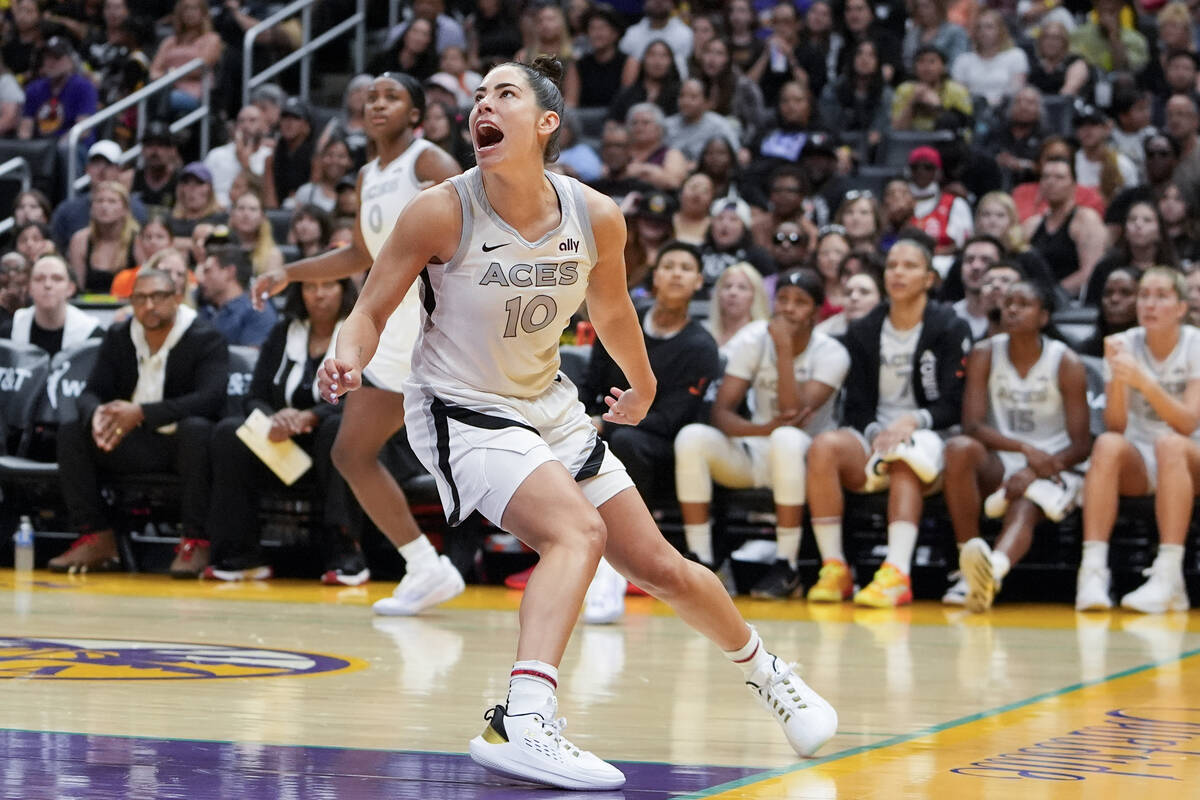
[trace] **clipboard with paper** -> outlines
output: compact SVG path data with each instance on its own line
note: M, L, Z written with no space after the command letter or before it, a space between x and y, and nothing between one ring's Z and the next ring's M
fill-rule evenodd
M279 442L270 441L269 434L272 424L270 418L256 408L237 430L237 436L264 464L274 472L284 484L290 486L312 467L312 459L302 448L289 438Z

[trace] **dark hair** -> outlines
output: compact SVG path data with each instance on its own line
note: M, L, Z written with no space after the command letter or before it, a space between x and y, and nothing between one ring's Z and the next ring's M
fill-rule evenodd
M1072 181L1077 181L1077 178L1074 160L1058 156L1053 156L1046 159L1042 165L1042 169L1050 164L1057 163L1065 164L1068 168Z
M984 271L985 275L992 270L1001 269L1009 269L1017 273L1020 281L1028 281L1029 278L1026 272L1016 260L1001 259L988 266Z
M41 233L43 238L53 242L54 238L51 228L47 224L38 222L28 222L16 227L13 233L13 240L15 250L15 244L22 234L27 230L31 228L37 228Z
M918 249L925 261L928 270L933 270L933 255L935 248L933 240L923 230L908 227L899 231L899 237L893 244L891 249L901 245L908 245Z
M777 279L775 290L776 295L785 288L792 287L800 289L810 296L818 308L823 305L825 298L824 282L813 268L802 268L780 275Z
M205 251L207 256L216 258L221 267L234 267L236 280L243 288L248 287L252 274L253 268L249 252L240 245L223 243L206 246Z
M418 110L420 116L418 122L423 118L426 106L425 92L420 82L415 78L407 73L398 71L386 71L378 75L376 79L383 78L391 80L405 89L409 95L411 105Z
M303 300L303 285L305 281L294 281L288 287L284 295L283 315L299 320L306 320L310 317ZM353 308L358 296L358 290L351 278L345 277L337 280L343 291L342 298L338 313L338 319L343 320L348 316Z
M882 275L884 266L880 255L875 251L860 250L856 251L852 250L843 257L838 267L838 279L843 282L854 274L864 274L869 276L876 284L881 296L885 294ZM853 261L859 261L864 269L857 273L849 273L846 266Z
M565 67L555 56L543 54L537 56L530 65L512 61L499 65L517 67L523 72L534 93L539 109L555 112L561 119L565 110L565 103L561 90ZM555 161L559 154L560 126L551 133L544 150L544 160L548 163Z
M929 54L936 54L944 66L948 65L946 54L940 48L933 44L924 44L917 48L913 57L913 63L923 56Z
M1164 132L1159 131L1147 136L1143 141L1143 149L1149 146L1150 142L1161 139L1167 142L1172 152L1174 158L1178 160L1182 154L1182 145L1176 138Z
M767 187L769 191L779 179L791 179L799 182L802 191L805 185L805 174L797 165L789 163L784 163L770 171L767 181Z
M694 258L699 269L703 270L703 257L700 248L693 244L677 240L673 240L666 242L659 250L655 262L655 269L659 265L666 254L673 251L679 251L686 252Z
M963 245L960 252L964 253L967 248L976 243L986 243L995 247L1001 259L1005 258L1009 253L1003 242L997 238L988 234L975 234L966 240Z
M331 215L319 206L309 203L295 207L289 222L289 231L303 217L307 216L316 221L320 229L320 244L323 249L327 245L333 230L333 219Z
M865 38L854 45L850 68L835 84L835 91L839 104L848 111L854 112L859 106L856 90L857 75L854 70L853 61L862 47L870 45L875 55L875 69L869 77L865 107L872 110L879 103L885 83L883 76L883 63L878 43L869 38ZM871 120L862 120L868 123Z
M29 195L33 197L38 204L43 210L45 217L49 221L52 215L53 207L49 199L45 193L36 188L32 188L20 191L14 199L13 206L13 210L15 214L17 204L23 196Z
M1135 200L1126 211L1125 217L1121 222L1120 232L1114 247L1120 249L1125 256L1127 264L1132 262L1132 256L1126 235L1126 227L1130 213L1138 206L1145 206L1150 209L1155 218L1159 234L1159 240L1155 247L1154 260L1155 264L1179 269L1179 260L1177 252L1165 222L1159 210L1157 201L1153 199Z

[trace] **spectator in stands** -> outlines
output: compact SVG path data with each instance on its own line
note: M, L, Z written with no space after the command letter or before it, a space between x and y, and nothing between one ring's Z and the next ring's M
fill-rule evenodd
M311 110L307 102L297 96L287 100L281 110L279 141L267 157L268 164L257 174L262 174L269 170L273 179L276 198L281 205L286 203L302 185L308 183L312 175L315 154L314 139L311 122ZM347 164L350 160L348 145L343 142ZM326 197L327 201L331 202L331 197Z
M180 303L194 309L198 306L195 276L188 270L188 255L174 248L170 247L156 253L147 260L144 266L149 269L156 269L169 275L172 279Z
M47 40L41 51L40 77L26 85L23 115L18 130L20 139L56 139L64 135L80 120L97 112L97 92L94 84L77 70L75 50L68 40L55 35Z
M998 108L1007 98L1011 97L1024 86L1029 69L1027 57L1024 51L1013 44L1006 24L1000 13L993 9L984 9L976 19L972 35L972 49L950 60L952 78L967 88L972 95L983 97L991 107Z
M1144 146L1147 139L1158 132L1151 124L1151 95L1137 88L1131 77L1125 82L1114 86L1112 104L1110 110L1113 122L1110 132L1110 142L1115 150L1128 158L1134 164L1139 180L1145 180L1146 170Z
M868 493L889 489L888 546L884 562L869 585L854 595L857 604L878 607L894 607L912 602L909 574L923 502L922 494L942 473L943 443L939 433L959 424L963 388L962 363L970 348L970 329L950 308L928 299L927 293L936 280L931 251L914 239L901 239L888 251L885 275L888 301L852 325L843 341L851 357L843 419L847 427L817 435L807 455L807 493L814 531L823 564L818 582L808 593L809 602L840 602L851 597L854 582L842 549L843 488Z
M972 117L974 108L967 88L947 76L945 56L933 46L924 46L918 49L915 60L914 78L899 85L895 91L891 108L891 128L898 131L929 131L946 128L957 129ZM851 0L856 3L866 0Z
M56 252L55 244L51 236L50 228L42 223L30 222L16 228L14 239L16 252L23 256L26 260L26 267L42 255Z
M530 29L530 42L516 53L515 60L524 63L531 63L534 57L540 54L554 55L565 67L573 62L575 54L572 46L571 35L562 6L552 0L539 0L531 4L528 12L532 18Z
M1197 132L1200 127L1200 114L1197 102L1191 95L1175 94L1167 101L1165 132L1179 143L1180 148L1179 163L1174 174L1174 179L1184 191L1189 203L1194 207L1200 208L1200 137Z
M755 243L750 229L751 223L750 208L744 203L719 199L713 208L712 222L701 248L704 281L698 296L702 298L709 297L712 288L720 274L731 264L744 261L749 263L764 276L774 273L774 266L767 251Z
M138 261L135 246L140 227L131 210L129 194L124 185L116 181L103 181L91 193L91 213L88 226L76 232L71 238L68 257L78 285L88 294L109 294L115 274L136 265Z
M209 445L213 423L225 403L228 368L227 346L218 333L189 309L179 305L172 278L156 270L146 270L139 276L131 297L135 319L115 325L106 332L95 364L79 401L80 419L60 425L57 437L58 459L62 493L74 525L81 535L67 552L49 561L49 569L62 572L97 571L119 568L113 525L105 512L100 490L104 476L131 473L174 473L182 478L181 515L185 538L201 538L209 506Z
M150 67L150 77L154 80L196 58L201 58L205 63L205 71L214 72L220 60L223 49L221 38L213 29L211 18L206 0L177 0L171 19L173 33L160 43ZM171 111L178 116L198 108L203 98L203 71L195 71L177 80L171 93L169 103Z
M655 42L664 42L675 65L677 78L687 75L687 64L692 52L693 35L689 26L678 16L674 15L676 0L646 0L643 6L644 16L624 32L619 45L622 52L646 65L646 56ZM668 113L674 113L674 109L664 109Z
M18 226L29 222L50 223L52 208L50 201L42 191L37 189L29 189L18 193L14 201L13 212L13 225Z
M882 204L883 232L880 243L881 252L886 252L894 242L900 238L904 229L912 224L916 201L907 179L901 176L897 176L888 180L885 185Z
M612 387L625 388L628 384L622 372L600 342L594 344L585 381L580 387L580 396L605 440L629 471L640 494L651 500L675 497L671 479L674 467L673 441L682 427L697 420L707 385L718 376L720 367L716 343L698 322L689 318L689 304L703 283L699 251L692 245L669 242L658 254L653 276L654 303L639 314L650 364L658 380L658 390L648 413L638 426L619 426L599 420L605 406L603 401Z
M60 251L67 252L73 234L88 226L91 214L91 202L90 189L105 181L120 181L122 177L120 162L122 152L119 145L110 140L99 140L88 149L85 165L85 173L89 179L87 189L59 203L52 215L50 224L53 231L53 238ZM131 207L136 220L143 222L147 216L145 205L138 198L131 198Z
M142 147L141 168L136 172L131 193L140 198L144 204L169 211L174 202L178 177L182 163L176 139L167 124L159 120L151 120L147 125L141 141Z
M710 210L714 201L713 185L711 179L703 173L694 173L684 183L680 192L679 211L673 216L673 239L697 245L701 245L711 224Z
M1100 358L1104 357L1104 342L1107 337L1127 330L1137 325L1137 309L1138 273L1128 268L1117 268L1109 273L1105 281L1099 304L1099 312L1094 332L1074 349L1080 354Z
M213 176L204 162L191 162L180 171L176 189L176 198L171 210L169 222L177 247L185 251L190 247L193 233L197 226L223 224L227 219L227 215L217 198L213 185Z
M973 221L969 204L964 199L944 190L939 183L942 177L942 157L934 147L922 146L911 150L908 160L910 176L910 188L916 202L912 224L934 240L936 265L943 276L950 266L951 258L973 232Z
M454 159L463 170L474 166L474 152L465 129L464 119L457 109L447 104L438 102L427 102L425 115L421 124L422 137L435 144Z
M467 109L472 105L474 89L482 82L482 77L479 73L469 69L464 50L458 47L448 47L439 54L439 71L429 78L429 82L435 82L442 86L453 90L456 108Z
M12 25L5 27L5 34L0 53L3 61L18 78L21 83L28 83L37 77L37 55L48 35L43 29L39 0L12 0L9 10Z
M629 145L631 161L625 171L629 176L646 182L660 190L677 191L688 173L686 157L666 140L665 117L661 109L653 103L645 102L630 107L625 124L630 132Z
M330 213L335 210L337 201L337 185L350 171L353 165L349 149L344 140L335 138L327 141L324 148L320 151L314 166L315 179L298 187L286 205L290 207L306 204L315 205Z
M844 43L839 53L837 74L848 74L851 70L851 62L858 43L868 38L875 42L880 60L883 64L883 75L890 85L905 73L902 61L902 44L898 36L886 27L877 23L873 6L865 0L848 0L844 6ZM919 59L921 50L915 55Z
M617 94L636 80L639 64L638 59L620 52L617 45L624 29L624 21L614 8L606 3L597 3L589 8L584 17L584 24L590 51L569 63L564 80L564 98L568 107L605 108Z
M749 148L755 160L760 162L767 171L782 162L797 162L809 137L813 133L815 113L809 88L798 82L792 81L783 85L779 92L774 124L765 125L762 137Z
M1126 4L1124 0L1094 0L1094 15L1089 15L1088 20L1073 31L1070 37L1071 50L1079 54L1091 65L1105 72L1116 70L1138 73L1145 67L1149 59L1148 41L1136 30L1136 19L1131 19L1127 26L1122 20L1122 12Z
M10 322L15 312L27 305L31 262L21 252L13 251L0 255L0 322L6 324Z
M357 186L357 170L353 170L338 182L336 189L337 193L337 201L332 217L353 217L360 205Z
M912 5L910 22L902 42L903 62L906 71L913 72L917 50L922 46L931 45L944 54L948 62L953 64L958 56L968 51L971 45L967 32L960 26L947 20L945 0L915 0Z
M293 211L289 225L288 243L297 246L301 258L313 257L323 252L328 248L333 226L333 218L318 206L312 205L300 205Z
M273 305L267 303L261 311L254 310L248 292L253 268L249 254L241 245L234 243L219 243L206 245L206 260L198 271L198 282L203 303L199 310L200 317L211 323L231 345L261 346L278 319Z
M423 20L430 24L432 31L436 32L436 51L439 52L450 46L466 47L466 37L462 26L452 17L446 14L443 0L414 0L411 9L411 16L409 20L401 23L389 31L388 47L393 47L418 20ZM421 80L428 75L419 75L408 72Z
M698 9L690 13L690 25L693 35L692 53L687 63L687 75L695 77L700 75L700 56L709 42L725 36L724 20L721 14L715 12L708 12Z
M763 278L753 266L746 262L738 262L727 267L714 284L712 295L712 302L708 316L702 323L712 336L723 357L727 355L726 346L749 323L768 320L770 312Z
M248 191L239 197L230 214L229 226L232 240L249 253L254 275L281 268L283 264L283 256L273 237L272 225L265 212L261 195Z
M1040 177L1043 165L1051 159L1066 159L1074 163L1075 148L1071 142L1061 136L1053 135L1045 138L1038 154L1034 180L1014 187L1011 194L1020 219L1023 223L1033 216L1044 213L1048 205L1041 188ZM1077 204L1091 208L1101 215L1106 211L1104 201L1097 189L1079 186L1076 182L1075 200Z
M1002 243L998 240L985 234L976 234L964 244L961 260L961 280L964 291L964 297L953 304L952 308L958 316L967 322L970 328L973 340L981 341L987 337L991 321L983 297L982 291L985 274L990 266L1000 261L1005 253Z
M882 301L884 294L881 260L875 254L859 253L849 253L843 260L839 270L844 298L844 309L818 323L816 330L828 336L844 337L850 324L864 317ZM851 269L860 269L856 273Z
M714 38L705 44L700 54L697 74L705 83L708 102L711 109L737 125L739 141L747 145L756 139L767 116L765 104L762 94L756 83L740 72L732 60L729 43L721 38Z
M1099 304L1107 275L1116 268L1129 268L1138 276L1155 265L1179 268L1178 258L1165 223L1155 203L1151 199L1130 204L1114 246L1098 261L1090 276L1084 297L1084 304L1095 307Z
M1002 244L1004 254L1019 265L1024 275L1035 283L1051 289L1058 284L1049 266L1038 252L1030 247L1029 239L1017 216L1015 204L1010 196L1002 192L992 192L983 196L978 202L975 217L975 233L992 237ZM953 278L953 269L943 288L943 299L958 299L946 294L945 290Z
M676 113L679 92L682 79L669 45L661 40L651 43L642 59L636 80L621 91L610 103L607 118L611 120L627 120L632 107L645 103L651 103L657 106L665 116ZM657 0L661 2L670 0Z
M624 207L627 197L647 194L655 189L649 183L632 175L629 170L632 159L629 149L630 133L624 125L606 125L601 139L600 156L603 167L602 177L589 183L596 190L613 198L618 205Z
M679 111L665 120L665 139L681 152L689 162L696 162L704 146L709 139L718 136L724 137L736 149L739 145L739 136L728 120L710 109L702 80L698 78L689 78L682 83L679 94L678 106Z
M1108 545L1117 516L1119 497L1156 494L1156 517L1160 544L1146 583L1121 599L1122 607L1149 614L1189 609L1182 567L1184 548L1196 492L1195 464L1200 463L1200 452L1192 438L1200 413L1200 331L1182 323L1188 312L1185 278L1177 270L1154 267L1140 278L1136 309L1139 325L1105 341L1105 431L1094 443L1084 486L1083 551L1077 580L1076 610L1111 609Z
M114 104L147 84L150 79L150 58L144 50L155 43L155 35L152 21L141 17L129 17L108 28L103 41L86 49L92 70L92 77L98 88L98 101L101 106ZM116 118L112 128L112 137L126 147L131 147L136 140L137 111L134 107ZM123 0L116 0L108 5L124 6Z
M282 7L272 0L225 0L216 11L213 23L227 50L223 66L220 90L228 91L235 96L227 99L226 110L235 114L241 103L242 81L250 77L242 75L245 33ZM295 15L259 32L253 44L251 67L252 73L259 73L288 55L300 46L303 32L300 16ZM263 84L256 89L271 87L270 94L251 91L251 103L258 105L267 117L268 131L272 130L278 116L272 117L270 106L278 107L283 103L282 90L271 84ZM317 9L318 15L331 3L322 3Z
M947 441L944 495L960 553L958 582L942 597L945 603L961 605L976 613L988 610L1011 566L1029 552L1035 526L1046 518L1057 522L1076 507L1083 482L1075 467L1088 457L1090 442L1086 373L1081 360L1062 342L1044 335L1050 320L1052 296L1030 283L1018 283L1007 292L1002 315L1004 333L975 346L967 361L962 420L964 433ZM993 550L980 535L980 512L993 519L1003 518L1002 530Z
M589 143L581 139L580 121L574 109L565 109L560 121L560 150L559 157L549 168L558 170L562 173L587 183L599 179L605 170L599 155Z
M367 93L373 81L373 75L361 74L354 77L347 86L343 106L328 122L317 139L315 150L319 153L326 142L334 138L340 138L346 142L355 169L361 168L367 161L368 141L365 124L365 109Z
M1046 134L1043 124L1043 102L1041 93L1035 86L1025 86L1015 93L1009 106L1005 124L993 127L981 144L981 150L995 159L996 165L1002 169L1005 185L1011 186L1034 179L1037 155Z
M746 70L746 76L757 84L762 93L765 104L773 107L777 102L781 88L788 82L798 82L807 84L812 88L803 65L797 60L797 49L800 43L800 26L797 8L789 2L774 3L769 12L771 33L757 58Z
M696 171L704 173L714 182L714 196L718 199L741 200L760 207L765 207L766 199L762 191L755 188L753 180L743 174L738 161L737 153L724 138L715 138L709 140L701 152Z
M222 420L214 431L212 446L213 502L206 537L211 544L211 567L207 553L200 552L193 560L193 573L220 580L238 580L270 577L271 571L260 550L256 509L260 493L282 483L237 436L246 416L257 411L271 418L270 441L293 441L313 458L314 490L321 496L320 542L325 562L322 583L359 586L370 578L359 542L358 514L344 479L333 467L331 452L340 423L342 406L322 402L316 394L313 380L318 366L331 351L340 325L352 308L358 292L348 277L335 281L297 283L287 290L285 315L271 330L257 361L242 413Z
M1082 104L1076 107L1073 122L1080 146L1075 155L1075 167L1078 185L1097 188L1105 202L1111 200L1122 188L1136 186L1139 181L1136 167L1130 159L1115 149L1110 142L1110 124L1106 114L1090 105Z
M15 309L11 320L0 324L0 337L7 338L16 343L37 345L52 356L61 350L73 347L88 339L103 336L103 330L92 316L70 304L69 300L74 295L76 288L72 274L65 261L56 254L40 257L34 264L29 274L29 295L32 306Z
M1153 132L1145 137L1142 146L1145 182L1123 188L1108 205L1104 214L1104 221L1109 231L1109 240L1114 241L1119 234L1121 226L1133 202L1151 200L1160 197L1172 180L1175 169L1178 163L1179 143L1165 134Z
M797 566L805 492L804 459L814 436L836 428L835 403L850 365L849 355L839 342L813 330L823 295L820 278L806 269L782 277L777 285L773 317L747 325L728 346L728 358L712 411L712 426L694 423L683 428L675 438L675 477L688 549L703 563L715 567L710 511L713 483L736 489L771 487L775 504L777 552L774 564L752 589L752 596L774 599L788 598L801 589ZM737 410L752 393L753 413L748 420Z
M868 190L853 190L846 193L835 215L835 223L843 227L852 250L872 252L877 252L882 231L882 217L880 207L873 194Z
M1075 180L1074 165L1067 159L1051 158L1042 165L1040 183L1041 192L1048 204L1047 212L1030 218L1023 224L1031 245L1051 267L1058 282L1068 293L1079 296L1087 285L1093 268L1104 252L1105 233L1101 217L1092 209L1078 205L1075 198Z
M726 28L728 32L727 40L730 44L731 59L737 68L744 74L756 60L765 45L759 35L758 18L754 7L750 0L730 0L725 9Z
M142 227L138 234L134 249L137 266L128 267L115 275L109 292L112 296L124 299L130 296L137 275L141 266L146 264L157 253L172 246L173 240L166 216L154 215Z
M874 41L867 39L859 43L851 63L851 72L826 85L820 99L820 119L830 130L866 134L867 145L876 146L890 127L890 112L894 99L894 92L883 79L882 67ZM932 4L941 0L919 0L920 3Z
M627 285L636 298L644 295L651 287L652 270L661 247L671 241L674 217L679 207L673 195L657 191L652 191L647 194L627 197L626 203L632 202L633 223L629 228L629 235L626 245Z
M844 227L835 224L824 227L819 231L816 248L813 254L813 267L823 280L824 286L824 302L820 310L820 319L823 320L842 311L844 302L843 289L839 268L843 260L852 250Z
M283 107L287 99L287 94L279 85L272 83L266 83L255 87L251 92L250 97L251 103L257 107L262 114L264 127L270 136L276 135Z
M1139 77L1142 85L1154 96L1164 99L1174 92L1168 89L1167 74L1169 70L1168 61L1173 53L1184 52L1196 53L1196 48L1191 10L1185 2L1166 2L1156 13L1156 36L1150 40L1151 54L1145 69ZM1161 124L1161 116L1156 121Z
M477 0L472 14L467 17L467 31L469 62L476 69L485 72L497 63L511 59L522 43L520 29L510 4L501 0Z
M423 81L437 72L438 66L437 50L439 44L434 24L429 20L422 17L414 17L394 43L370 62L369 68L372 72L401 71Z
M1070 48L1070 34L1062 22L1055 20L1044 23L1036 39L1035 56L1030 66L1027 82L1038 89L1045 95L1062 95L1072 97L1082 96L1091 79L1091 73L1087 62Z
M17 133L25 102L25 93L18 81L0 57L0 137L14 137Z
M1187 270L1200 261L1200 224L1195 207L1191 205L1178 185L1172 182L1167 184L1162 190L1158 200L1157 206L1168 236L1171 240L1182 267Z
M1188 297L1188 313L1185 321L1194 327L1200 327L1200 270L1193 267L1188 269L1185 274Z
M236 177L244 168L256 175L263 176L267 167L267 163L274 150L288 151L286 132L280 147L274 149L274 143L268 138L266 125L261 109L250 103L239 110L230 140L225 144L210 150L203 160L203 164L209 177L206 182L211 183L217 203L223 208L229 208L229 191ZM294 168L303 170L301 176L307 176L310 168L311 152L307 161L291 163ZM289 163L282 152L274 152L276 163L283 157L285 163ZM276 188L279 193L287 183L278 183L278 172Z

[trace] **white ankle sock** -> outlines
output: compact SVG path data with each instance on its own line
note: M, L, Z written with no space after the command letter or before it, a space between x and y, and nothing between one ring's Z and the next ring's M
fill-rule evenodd
M846 561L843 551L842 536L842 522L839 517L813 519L813 528L819 551L823 561L834 560L844 562Z
M777 559L786 560L792 569L796 569L801 536L801 527L777 527L776 531L777 543Z
M1160 544L1158 550L1154 563L1156 568L1161 567L1174 573L1182 573L1182 562L1184 554L1184 545Z
M888 553L886 561L894 566L907 576L910 572L913 553L916 543L918 530L916 525L910 522L902 521L889 522L887 531L888 547Z
M1005 553L999 552L993 552L991 558L993 573L993 577L995 581L1000 581L1007 575L1011 567L1011 562L1009 558Z
M772 655L767 651L755 629L750 626L750 638L744 646L734 651L724 651L725 655L742 669L746 678L749 679L756 671L769 665Z
M1092 568L1103 569L1108 567L1108 557L1109 543L1104 541L1084 541L1082 547L1081 568Z
M405 560L407 569L418 569L427 567L438 559L438 553L426 536L422 534L415 540L397 548L399 553Z
M687 524L683 525L686 544L689 550L706 565L712 565L714 558L712 542L711 522L693 524Z
M557 667L537 660L515 661L510 677L508 697L506 703L506 713L510 716L542 710L548 700L555 695L558 677Z

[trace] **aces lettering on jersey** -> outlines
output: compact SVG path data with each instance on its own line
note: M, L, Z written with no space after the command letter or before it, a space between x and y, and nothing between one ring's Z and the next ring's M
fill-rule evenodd
M498 261L492 261L480 281L479 286L496 286L504 288L548 287L574 285L579 279L577 261L556 262L519 263L506 267ZM558 315L557 303L552 295L538 294L531 297L519 295L507 299L505 303L506 321L503 338L515 338L519 331L532 334L543 329L552 323Z

